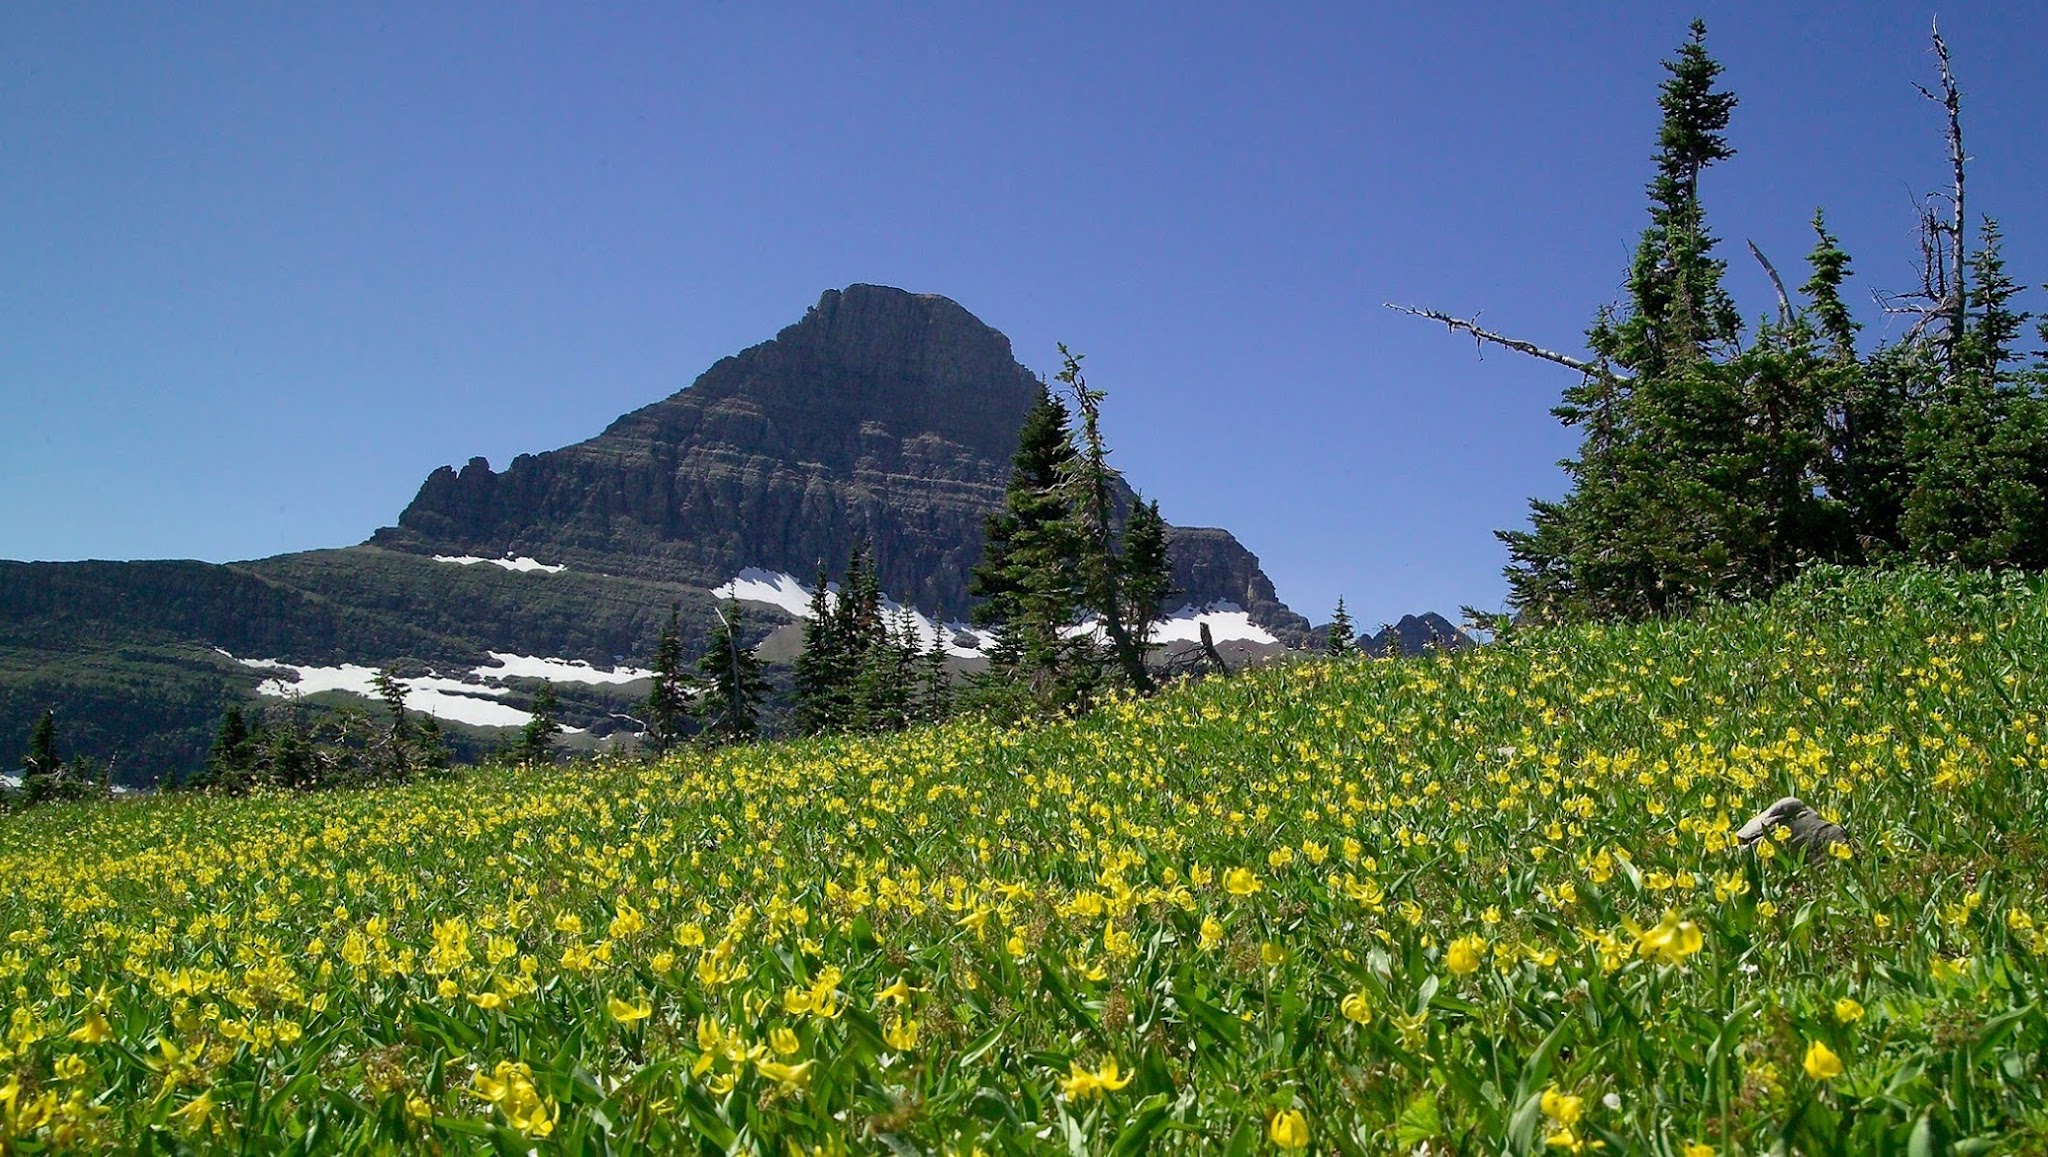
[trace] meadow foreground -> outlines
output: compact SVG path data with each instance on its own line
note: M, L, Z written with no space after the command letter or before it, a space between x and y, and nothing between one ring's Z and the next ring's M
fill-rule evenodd
M1301 663L1113 704L1078 722L1022 731L963 722L876 740L836 739L687 753L664 762L498 771L377 791L54 807L0 824L0 1150L125 1147L241 1151L1272 1152L1642 1152L1663 1153L2037 1151L2048 1144L2048 845L2042 838L2048 586L2039 580L1825 571L1760 604L1640 627L1536 632L1451 659ZM1767 840L1763 856L1735 847L1734 830L1787 793L1845 826L1852 844L1814 863Z

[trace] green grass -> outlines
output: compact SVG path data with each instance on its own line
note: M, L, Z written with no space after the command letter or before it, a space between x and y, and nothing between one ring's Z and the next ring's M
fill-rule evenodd
M1639 627L1531 633L1451 660L1298 664L1112 705L1079 722L1026 731L963 723L870 741L811 741L570 770L502 771L372 792L64 807L0 821L0 1133L22 1148L62 1143L226 1150L1117 1152L1444 1152L1813 1153L2044 1151L2048 866L2040 831L2048 591L2039 580L1825 572L1760 605ZM1729 831L1780 794L1798 794L1848 827L1854 854L1817 864L1734 849Z

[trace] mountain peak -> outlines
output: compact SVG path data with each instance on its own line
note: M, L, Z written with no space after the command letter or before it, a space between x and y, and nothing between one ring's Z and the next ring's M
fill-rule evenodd
M515 459L502 473L475 459L459 472L445 466L430 476L395 527L378 532L373 544L420 553L494 558L521 556L603 573L716 585L749 567L801 576L842 566L856 544L873 544L880 580L891 595L935 615L965 612L967 575L980 554L983 518L999 508L1022 423L1040 388L1038 377L1016 361L1009 339L948 297L856 283L824 293L801 319L765 341L717 362L686 389L618 419L593 440ZM1308 626L1281 605L1254 557L1222 530L1177 532L1175 567L1185 596L1196 602L1233 601L1285 633Z

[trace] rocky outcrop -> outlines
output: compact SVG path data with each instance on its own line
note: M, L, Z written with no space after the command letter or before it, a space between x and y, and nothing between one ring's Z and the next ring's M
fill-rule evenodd
M1440 614L1432 612L1421 615L1404 615L1398 623L1383 627L1379 632L1359 637L1358 645L1361 650L1375 656L1385 656L1397 643L1401 653L1407 656L1420 655L1432 650L1443 651L1459 650L1478 645L1476 641Z
M619 419L594 439L547 453L519 456L501 473L480 458L432 473L395 527L379 531L372 544L421 553L532 557L582 570L713 586L748 566L808 577L821 567L838 570L856 544L873 543L881 584L895 597L930 612L959 615L967 608L967 575L980 556L983 518L998 508L1022 421L1037 394L1038 378L1016 361L1008 339L947 298L870 285L826 292L804 318L772 339L715 364L687 389ZM1284 608L1254 556L1223 530L1179 528L1170 547L1183 601L1235 601L1283 638L1299 635L1308 624Z

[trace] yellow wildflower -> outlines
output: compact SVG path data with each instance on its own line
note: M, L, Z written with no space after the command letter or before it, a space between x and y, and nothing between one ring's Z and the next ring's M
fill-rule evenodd
M99 1012L95 1011L88 1014L81 1027L69 1034L69 1039L75 1042L87 1044L97 1044L106 1042L112 1035L112 1028Z
M806 1061L793 1065L762 1059L755 1062L756 1069L763 1077L776 1082L786 1091L793 1091L800 1088L807 1083L814 1061Z
M169 1115L173 1119L179 1121L181 1128L189 1132L202 1128L211 1118L216 1104L208 1091L203 1093Z
M1700 951L1703 946L1703 936L1697 924L1691 921L1681 921L1676 912L1668 910L1658 925L1646 931L1631 927L1638 937L1638 954L1647 959L1653 959L1662 964L1673 965L1680 964L1688 957Z
M1098 1070L1092 1071L1083 1068L1078 1061L1071 1062L1069 1076L1061 1080L1061 1092L1069 1098L1077 1100L1100 1096L1104 1093L1118 1091L1127 1085L1131 1078L1121 1074L1118 1062L1113 1058L1108 1058Z
M1289 1108L1275 1114L1269 1126L1269 1137L1278 1148L1290 1151L1305 1149L1309 1142L1309 1129L1305 1116L1298 1110Z
M1486 947L1486 940L1475 933L1458 938L1448 948L1445 959L1447 968L1456 975L1468 975L1477 970L1481 961L1481 956Z
M1354 1023L1365 1024L1371 1021L1373 1014L1370 1002L1363 992L1353 992L1345 996L1339 1006L1343 1016Z
M883 1033L884 1040L892 1048L900 1052L906 1052L916 1047L919 1033L919 1022L915 1020L906 1020L898 1018L892 1020Z
M1803 1066L1810 1079L1819 1082L1832 1080L1844 1074L1844 1067L1840 1057L1825 1044L1817 1040L1810 1043L1803 1060Z
M607 999L607 1009L612 1019L621 1024L632 1024L648 1018L652 1011L652 1003L644 998L637 1003L628 1003L613 995Z

